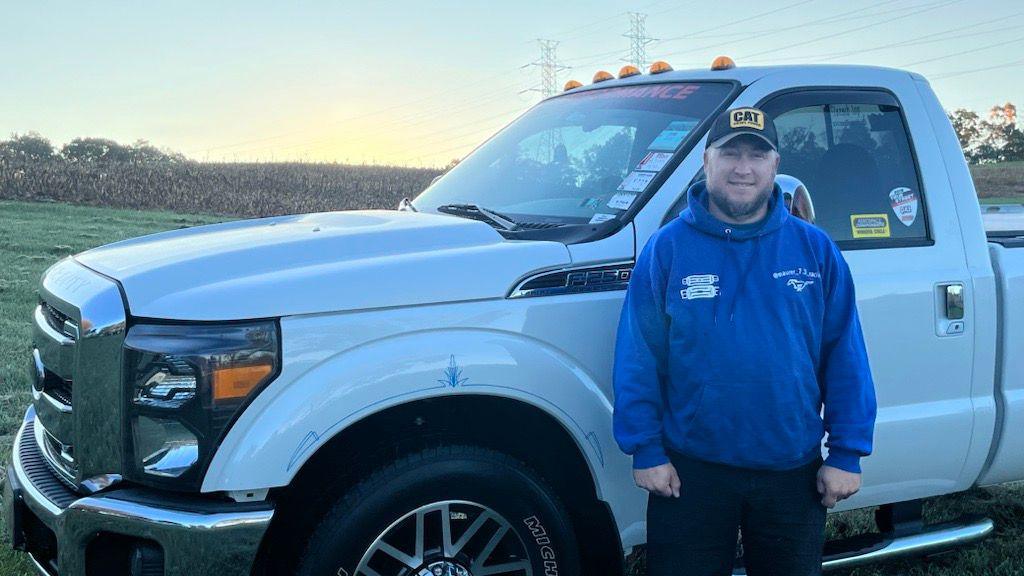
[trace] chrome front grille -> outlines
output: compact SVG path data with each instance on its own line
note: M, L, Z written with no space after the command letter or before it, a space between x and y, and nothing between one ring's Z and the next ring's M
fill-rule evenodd
M67 258L51 267L43 276L39 291L40 301L34 312L33 397L36 419L32 437L40 457L59 480L72 489L80 491L96 477L110 477L121 472L123 456L121 393L121 348L124 338L125 312L120 290L116 283L82 266L72 258Z
M50 401L60 412L71 412L73 402L73 384L71 380L62 378L44 366L38 349L34 349L31 369L32 377L33 397L40 397L45 395L46 400Z
M77 489L76 479L77 469L74 459L73 446L64 444L46 430L42 423L36 422L33 430L33 434L36 444L40 449L45 461L57 478L73 489Z
M48 325L56 331L73 340L77 340L78 336L78 326L68 315L58 310L48 303L41 300L40 305L43 316Z

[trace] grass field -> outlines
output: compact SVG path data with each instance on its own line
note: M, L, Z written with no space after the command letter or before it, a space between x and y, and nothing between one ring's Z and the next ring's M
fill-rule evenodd
M60 258L99 245L144 234L219 221L219 217L75 206L56 203L32 203L0 201L0 460L8 461L14 433L30 397L25 365L30 349L30 313L36 302L35 290L41 273ZM989 489L976 489L966 493L932 499L925 504L926 522L936 522L955 518L964 513L981 513L996 521L996 534L980 545L929 559L906 561L836 573L852 576L930 575L939 576L982 575L1007 576L1024 573L1024 486L1019 484ZM830 537L850 535L864 531L869 525L872 509L830 515L827 530ZM21 554L7 549L7 542L0 544L0 576L32 574L30 567ZM633 576L643 576L642 550L635 554Z
M1024 161L1004 162L996 164L975 165L970 167L972 176L979 199L983 203L990 202L995 199L1011 202L1024 202Z
M26 371L31 339L30 322L31 312L37 301L35 291L43 271L62 257L114 241L159 231L215 222L222 219L213 217L189 216L167 213L84 207L55 203L0 202L0 458L8 463L13 436L30 401L29 384ZM21 554L10 550L6 541L0 545L0 576L34 574Z

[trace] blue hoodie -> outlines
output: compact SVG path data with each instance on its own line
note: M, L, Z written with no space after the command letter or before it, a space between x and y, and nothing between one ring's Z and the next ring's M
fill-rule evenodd
M638 256L627 291L618 329L614 368L614 436L622 451L633 456L634 470L667 463L666 448L698 459L749 468L785 470L806 464L821 455L821 438L829 431L827 465L859 474L859 458L871 454L876 401L849 268L836 245L823 230L789 215L777 184L769 201L769 211L760 227L739 230L713 217L708 210L705 181L688 188L688 208L654 234ZM824 422L819 414L824 402Z

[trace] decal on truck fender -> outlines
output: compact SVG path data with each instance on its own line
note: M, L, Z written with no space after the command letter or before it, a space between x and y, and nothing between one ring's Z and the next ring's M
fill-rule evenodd
M559 411L570 421L587 441L601 465L606 466L602 448L594 431L586 431L575 418L561 407L547 399L529 391L510 386L486 384L467 384L469 377L462 377L463 371L458 365L452 353L447 367L443 370L441 379L436 380L442 388L456 388L483 387L504 389L531 396ZM348 414L319 433L312 431L307 432L296 446L285 469L289 471L296 465L303 455L307 453L332 431L357 414L365 411L377 405L405 396L413 395L424 391L439 388L435 385L397 394L374 402Z
M444 370L445 378L437 380L441 384L451 387L456 387L466 382L469 378L460 378L463 370L457 366L454 356L451 354L449 366Z

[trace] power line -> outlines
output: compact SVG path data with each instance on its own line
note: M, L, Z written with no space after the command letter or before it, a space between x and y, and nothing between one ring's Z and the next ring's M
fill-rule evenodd
M1024 14L1024 11L1009 15L965 26L938 31L914 38L864 49L851 50L782 58L772 58L772 60L796 60L829 61L844 57L898 47L913 46L986 34L991 34L1004 31L1021 29L1022 25L1017 25L1000 28L950 36L951 33L978 27L997 21L1004 21ZM767 58L751 58L752 61L765 60Z
M659 42L663 43L687 39L693 34L699 34L732 26L749 21L758 19L812 2L814 0L801 0L773 9L762 12L740 19L731 21L727 23L705 28L694 32L674 37L665 38Z
M883 23L889 23L930 11L938 9L957 3L964 1L962 0L953 0L942 3L940 3L893 18L888 19L883 22L875 22L862 26L821 36L811 39L804 39L799 42L754 53L743 56L743 59L750 58L776 52L787 49L837 37L868 29Z
M918 61L902 65L903 68L932 62L949 58L963 55L985 50L1005 45L1024 41L1024 38L1016 38L1007 41L1003 41L972 49Z
M359 114L333 121L324 126L331 126L341 124L356 120L363 119L399 109L406 108L411 105L429 101L439 97L464 90L466 86L456 89L449 89L438 91L427 96L368 112ZM229 144L191 149L190 153L201 152L208 153L215 150L221 150L284 138L304 133L300 129L275 135L244 140ZM507 76L508 72L503 72L487 77L467 86L474 86L500 77Z
M1024 65L1024 58L987 67L962 70L957 72L945 73L936 75L930 78L930 80L942 80L959 76L969 74L1014 66Z
M489 133L508 124L505 120L511 116L521 114L524 108L520 107L471 123L463 125L459 127L472 126L477 126L474 129L440 139L436 139L419 142L414 146L395 150L395 154L406 154L426 148L430 148L456 140L463 138L474 137L486 132ZM489 122L498 119L502 119L502 121L487 125L488 127L480 128L481 123Z
M852 9L846 12L812 20L801 22L793 25L747 33L748 37L738 41L747 42L759 39L763 37L793 30L802 30L811 26L835 24L870 17L876 17L888 14L892 12L901 11L922 6L904 7L894 10L873 13L865 15L863 8ZM733 40L706 45L696 48L672 52L664 55L669 56L697 52L711 48L734 45L737 41ZM896 2L898 0L888 0L873 4L875 8ZM922 5L929 6L941 3L943 0ZM712 30L712 27L705 30ZM784 9L784 7L775 11Z
M441 105L422 110L408 111L404 114L389 118L375 126L384 127L400 125L406 127L419 125L440 117L450 116L452 110L460 111L479 107L485 104L499 99L513 93L518 81L501 86L495 91L491 91L462 100L449 101ZM279 150L295 149L320 143L334 141L335 135L310 142L308 141L285 145L272 144L263 146L243 148L238 152L252 153L273 148Z

